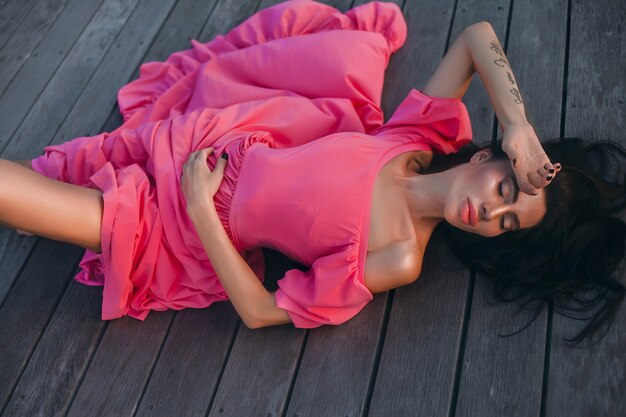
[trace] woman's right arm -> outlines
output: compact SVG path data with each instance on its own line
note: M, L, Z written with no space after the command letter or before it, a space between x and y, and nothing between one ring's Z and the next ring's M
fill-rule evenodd
M479 22L465 28L452 45L424 89L424 93L434 97L455 98L459 99L463 97L475 72L478 73L487 91L501 127L504 131L508 125L516 123L527 123L523 102L514 75L498 39L491 25L487 22Z
M486 89L503 133L502 148L510 158L520 190L528 194L537 194L537 188L545 187L554 177L557 171L545 153L533 128L527 120L522 97L508 60L492 27L488 22L479 22L468 27L460 34L425 87L423 93L436 97L443 97L461 99L468 87L474 72L478 73Z

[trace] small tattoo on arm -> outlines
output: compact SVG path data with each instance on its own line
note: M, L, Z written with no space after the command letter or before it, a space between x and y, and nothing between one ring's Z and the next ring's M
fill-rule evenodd
M504 58L505 56L503 51L502 48L498 42L494 40L490 44L490 49L494 51L495 53Z
M507 77L511 85L515 85L515 82L512 75L508 70L507 73Z
M513 95L515 98L514 102L517 104L522 104L522 101L521 96L517 88L512 88L510 91Z
M505 66L510 68L510 67L507 61L503 58L499 58L494 61L494 63L497 65L501 67L505 67Z
M490 48L493 52L499 56L499 58L495 59L494 62L499 67L503 67L511 68L507 60L503 50L501 46L497 40L490 41ZM522 100L521 95L517 88L513 87L510 90L511 94L515 97L513 101L517 104L523 104ZM506 70L507 78L511 86L516 85L515 81L511 72Z

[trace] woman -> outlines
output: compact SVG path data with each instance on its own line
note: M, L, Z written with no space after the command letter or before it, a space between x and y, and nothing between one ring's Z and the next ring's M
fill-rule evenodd
M139 79L120 90L119 103L126 122L116 131L47 148L45 155L25 164L36 173L2 160L1 222L11 227L88 248L78 280L91 285L104 285L103 320L129 315L143 320L150 310L207 306L216 301L230 299L245 325L252 328L291 322L300 328L340 323L355 315L377 292L407 284L418 276L424 251L433 229L443 219L466 231L486 236L537 226L546 214L545 188L561 168L550 163L526 117L512 71L490 25L483 23L469 27L455 42L422 93L413 90L384 126L379 104L384 71L390 55L403 44L407 31L399 9L393 4L369 3L343 15L327 6L312 2L292 1L261 11L225 36L172 56L164 63L145 64ZM504 132L503 148L512 161L493 162L488 152L478 153L471 163L433 175L418 175L429 164L433 150L451 154L472 139L467 112L460 101L475 70L480 73ZM261 284L263 265L259 247L274 248L310 267L308 271L289 271L275 292L268 292Z

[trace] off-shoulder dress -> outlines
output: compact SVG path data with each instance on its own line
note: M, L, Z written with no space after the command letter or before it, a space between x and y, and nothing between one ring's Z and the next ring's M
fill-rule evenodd
M405 41L407 28L400 9L392 3L367 3L344 14L329 6L308 0L292 0L258 12L228 33L206 43L192 42L193 48L172 54L166 61L143 64L139 78L120 89L117 100L125 121L117 130L48 147L32 164L35 171L57 180L100 189L105 200L101 234L102 253L85 252L76 280L89 285L103 285L102 319L112 319L127 315L143 320L151 310L201 308L228 299L187 214L180 184L182 167L191 152L211 146L230 155L224 179L214 199L217 211L233 244L262 281L265 273L261 247L273 248L308 267L307 271L291 270L278 282L277 306L286 310L296 327L308 328L345 322L359 312L373 296L363 284L372 188L378 171L387 161L403 152L425 150L452 153L471 140L471 127L465 106L460 100L429 97L413 88L385 124L380 104L384 74L390 57ZM217 160L212 155L208 162L211 168Z

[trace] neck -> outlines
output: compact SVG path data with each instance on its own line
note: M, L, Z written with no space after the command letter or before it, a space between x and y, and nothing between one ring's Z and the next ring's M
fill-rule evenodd
M425 221L437 223L445 218L445 206L450 186L454 173L454 169L451 169L437 173L424 175L418 175L405 177L402 181L407 191L407 196L412 218L417 222L421 222Z

